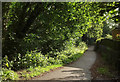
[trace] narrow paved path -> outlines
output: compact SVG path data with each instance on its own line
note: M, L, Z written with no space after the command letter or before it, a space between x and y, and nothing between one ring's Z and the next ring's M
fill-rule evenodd
M91 79L91 74L90 70L89 70L94 63L96 59L96 53L93 51L94 47L95 46L90 46L86 52L85 52L83 56L79 58L76 62L73 62L73 63L69 65L64 67L61 69L56 70L45 75L35 79L33 80L91 80L92 78Z

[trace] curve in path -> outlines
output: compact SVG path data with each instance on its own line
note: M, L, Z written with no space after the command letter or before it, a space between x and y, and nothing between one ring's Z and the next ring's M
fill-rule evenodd
M66 66L61 69L56 70L45 75L35 79L33 80L91 80L92 79L90 70L89 70L94 63L96 59L96 53L93 51L94 47L95 46L90 46L86 52L85 52L83 56L82 56L76 61L71 64Z

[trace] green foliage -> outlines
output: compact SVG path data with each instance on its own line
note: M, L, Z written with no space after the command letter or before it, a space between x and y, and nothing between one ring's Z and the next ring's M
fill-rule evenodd
M13 62L8 60L8 57L6 55L2 60L2 65L3 67L11 69L13 66Z
M21 48L23 54L24 53L25 55L26 51L27 51L39 49L41 46L42 48L41 44L43 43L41 39L40 41L40 36L32 33L31 34L27 34L23 41L21 42L21 46L22 50ZM31 46L32 46L32 47L31 48Z
M107 33L105 38L108 39L112 39L112 35L108 34Z
M41 52L34 51L28 52L26 52L28 53L24 55L26 56L21 56L21 54L17 54L19 55L15 57L13 61L9 61L6 55L5 59L4 57L3 63L4 61L3 65L5 69L3 70L7 70L7 71L3 73L4 77L2 78L5 80L7 79L5 78L15 79L17 76L14 78L12 78L15 74L16 76L16 73L12 74L14 75L10 77L9 75L10 74L14 72L15 71L12 71L5 68L9 65L7 64L5 63L13 64L8 66L10 67L9 68L16 70L23 69L28 69L22 72L21 73L21 77L28 79L31 77L34 77L39 75L44 72L49 71L51 69L62 66L63 65L67 64L73 61L74 61L81 56L82 56L82 55L87 48L87 46L84 42L80 42L78 47L72 46L65 46L68 47L64 50L59 52L58 51L51 54L57 55L58 56L50 57L50 55L48 55L52 53L47 53L49 54L47 55L42 55ZM4 75L5 73L6 75L6 72L9 73L8 76Z
M5 68L6 69L2 68L1 75L2 75L2 79L3 81L6 80L18 80L18 76L17 73L12 70L7 69Z
M104 14L107 14L108 18L106 19L111 19L115 21L113 22L119 23L120 22L119 17L119 13L118 15L119 11L119 7L120 3L118 2L108 2L104 3L99 3L99 7L101 8L100 12L99 12L102 17Z
M50 65L50 63L52 63L47 61L49 60L50 62L50 57L48 60L48 57L45 56L41 54L41 52L32 51L30 52L26 52L28 53L24 55L26 56L21 56L21 54L17 54L19 55L15 57L13 63L14 61L12 69L16 70L21 69L30 68L32 66L33 67L40 66L44 67Z
M63 64L66 64L76 60L78 58L82 55L87 48L87 45L83 42L79 43L79 46L77 47L74 46L76 45L70 46L70 45L65 47L67 48L65 50L60 52L61 53L57 55L57 59L60 60L62 60Z
M102 9L106 9L106 4L108 6L114 7L118 8L117 3L104 3L105 7L105 8L102 8L101 7L101 3L94 2L92 3L82 2L78 3L74 2L72 3L70 2L66 3L62 2L58 3L57 2L47 3L49 2L41 3L28 3L14 2L10 2L8 3L4 2L3 5L3 22L2 26L3 32L2 40L3 58L3 67L6 68L16 70L24 69L29 68L34 68L38 66L42 67L51 66L49 65L65 64L71 62L82 55L82 54L87 48L86 44L81 41L87 40L84 42L88 43L93 41L99 38L104 34L109 34L110 30L105 28L109 27L102 22L105 20L105 17L100 15ZM113 13L117 11L111 10L110 9L110 13ZM82 36L86 36L85 38Z
M105 17L100 15L102 10L108 10L107 6L109 6L117 8L119 4L115 3L105 3L103 4L95 2L91 3L83 2L78 3L74 2L70 2L66 3L62 2L56 3L58 2L47 3L49 2L41 3L33 3L10 2L8 3L4 2L2 7L3 13L2 12L3 17L2 32L3 30L2 43L3 59L2 66L5 68L16 70L30 68L29 72L30 71L34 69L34 68L39 66L41 67L52 66L50 65L66 64L71 62L75 60L83 54L83 52L87 49L87 45L83 42L81 41L87 40L86 43L88 43L99 38L104 34L109 34L110 30L106 28L109 27L102 22L105 20ZM118 12L111 9L110 8L109 13L116 13ZM32 75L31 73L31 77L38 73L34 71ZM105 6L104 8L101 8L101 4ZM29 78L29 75L24 76ZM85 38L82 36L86 36ZM38 70L37 68L35 69Z
M101 28L102 24L102 17L97 15L99 15L100 8L99 10L99 4L89 3L81 3L83 2L78 3L72 2L74 3L66 3L62 2L58 3L55 2L51 3L24 3L16 2L13 2L9 3L2 3L4 4L2 8L3 8L4 12L3 13L3 23L4 21L3 28L3 58L6 54L10 60L13 60L14 59L10 57L13 55L17 55L19 52L22 56L25 55L26 51L33 51L36 49L42 53L44 55L51 51L55 51L56 49L59 51L63 50L65 48L64 44L66 41L70 41L72 42L74 40L74 44L78 45L83 35L84 34L89 33L87 34L91 36L89 37L98 37L100 36L102 32ZM95 32L94 33L90 33L89 29L90 29ZM92 11L92 12L89 11L93 10ZM73 40L69 40L72 39L74 39ZM62 5L62 9L61 7Z
M63 46L65 42L70 40L71 38L76 41L75 42L74 44L78 45L79 42L83 35L84 34L86 34L88 38L93 38L97 39L97 38L101 37L104 28L102 28L105 17L101 16L100 14L101 14L103 10L109 11L112 13L117 13L114 8L118 8L119 3L115 2L116 3L103 3L105 4L99 3L94 3L96 2L90 3L82 2L78 3L74 2L72 3L70 2L66 3L62 2L58 3L55 2L51 3L25 3L15 2L12 2L8 3L3 3L3 29L3 55L4 58L6 54L11 61L12 59L11 55L17 55L15 54L21 53L21 55L25 55L26 51L33 51L37 48L44 55L51 51L55 51L56 48L59 52L60 51L65 48ZM111 6L109 7L114 9L109 9L108 6Z
M113 29L109 27L110 25L105 22L103 22L103 32L102 37L105 37L106 35L107 34L111 34L109 35L113 34L111 33Z
M27 71L26 73L26 70L23 74L22 72L22 77L27 78L27 77L30 78L30 77L34 77L41 74L42 73L50 70L51 69L58 67L60 67L65 64L67 64L73 61L74 61L81 56L82 56L82 55L87 48L86 44L83 42L81 42L79 47L74 47L70 48L70 47L63 51L59 52L55 52L53 53L57 55L55 58L49 57L48 58L46 61L50 63L50 66L42 67L44 66L40 66L33 68L35 67L31 67L27 69ZM28 72L27 74L28 71L30 73L29 75L28 77Z
M96 42L100 41L105 38L103 37L101 37L97 39Z
M68 61L72 61L72 57L76 56L75 55L75 54L82 53L87 49L87 47L85 43L84 42L80 42L78 47L75 47L75 45L66 45L66 49L62 51L53 52L52 55L54 55L54 57L50 57L51 52L49 53L47 54L49 55L42 55L41 52L34 51L28 52L24 55L26 56L21 56L21 54L18 54L16 57L15 56L13 61L9 61L7 56L6 55L3 59L3 66L4 68L8 67L6 68L11 68L15 70L23 69L33 67L39 66L44 67L51 65L58 64L65 64L70 62Z
M106 34L105 37L101 37L96 40L97 41L95 42L100 41L103 39L112 39L112 35L108 34Z

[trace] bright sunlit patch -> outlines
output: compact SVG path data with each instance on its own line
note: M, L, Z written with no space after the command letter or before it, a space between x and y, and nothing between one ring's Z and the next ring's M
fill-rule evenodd
M118 8L114 9L117 11L120 9ZM120 1L120 0L119 0L119 1Z
M109 26L109 28L112 28L112 26Z

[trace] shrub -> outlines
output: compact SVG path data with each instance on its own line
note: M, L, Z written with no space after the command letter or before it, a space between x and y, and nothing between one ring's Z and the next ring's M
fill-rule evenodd
M20 53L18 56L19 57L15 57L18 59L15 59L19 61L14 61L14 66L18 68L16 69L21 68L19 69L26 68L30 68L30 66L34 67L39 66L45 66L49 64L47 61L48 61L48 58L45 56L40 53L42 52L30 51L32 52L27 52L27 54L24 54L26 55L22 57ZM16 65L18 66L15 66Z
M2 80L18 80L18 76L17 73L12 70L6 69L7 68L2 68L1 74L2 76Z
M85 42L81 42L81 44L80 42L78 47L73 46L69 47L71 46L65 46L68 47L64 50L60 52L59 53L57 56L57 60L61 60L63 64L66 64L71 62L75 60L81 56L81 53L82 55L87 48L87 44L86 46Z
M22 76L27 78L36 76L43 72L47 71L51 68L46 69L48 68L45 68L53 65L62 65L67 64L73 61L74 61L82 55L87 48L87 46L84 42L80 42L78 47L74 46L72 46L66 45L66 48L65 49L61 51L57 51L57 50L51 53L52 52L45 54L47 55L44 55L40 52L34 51L28 52L23 56L21 56L21 54L16 55L16 58L15 56L13 61L9 61L7 56L6 55L3 59L3 67L6 69L3 69L3 80L11 79L13 80L17 78L18 77L17 75L14 71L10 70L12 68L14 70L27 69L27 71L25 71L25 73L22 73ZM57 56L52 57L48 54L52 54ZM26 74L28 72L32 73L30 75ZM9 70L5 68L10 68ZM15 76L16 74L16 77L13 76Z
M8 56L5 56L2 60L2 66L3 68L7 68L11 69L13 66L13 61L9 61L8 58Z

